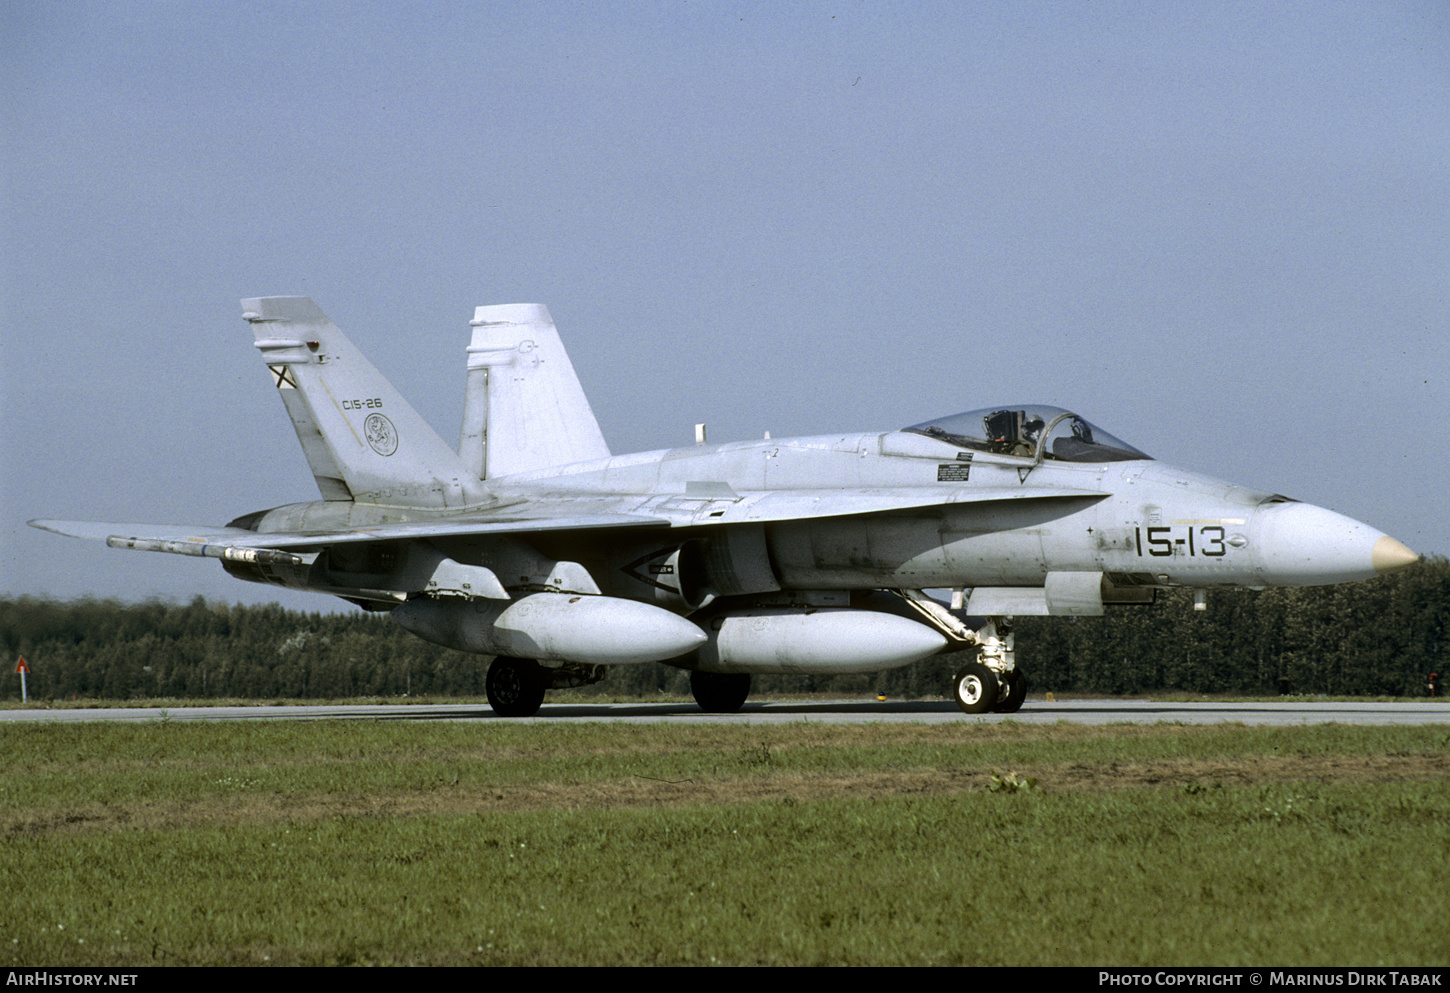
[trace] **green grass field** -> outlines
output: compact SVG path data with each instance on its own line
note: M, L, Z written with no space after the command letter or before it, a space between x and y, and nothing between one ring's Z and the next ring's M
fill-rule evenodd
M10 965L290 964L654 964L1443 965L1450 956L1444 925L1450 816L1450 735L1442 728L943 725L526 725L398 722L47 724L0 727L8 768L0 789L1 956Z

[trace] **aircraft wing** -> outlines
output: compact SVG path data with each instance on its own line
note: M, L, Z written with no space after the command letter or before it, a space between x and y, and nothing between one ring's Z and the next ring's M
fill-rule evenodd
M225 541L254 536L253 532L238 528L212 525L195 525L77 521L38 519L27 522L30 526L66 536L103 541L118 535L144 535L157 540Z
M39 519L28 522L31 526L69 536L102 541L113 547L239 560L254 560L268 552L295 549L318 549L333 545L391 540L426 539L512 533L532 533L550 530L652 526L669 527L670 520L622 514L601 514L570 517L491 519L460 519L426 522L393 523L347 529L270 533L223 526L92 522Z
M269 556L336 545L397 540L427 540L563 530L718 526L735 523L762 523L889 512L947 506L1029 500L1097 501L1106 497L1102 492L1045 487L980 487L944 490L938 487L782 490L737 494L724 483L697 484L684 495L639 496L588 494L571 498L558 495L529 503L530 515L471 514L428 521L384 523L346 528L267 533L226 526L89 522L42 519L30 521L31 526L68 536L104 541L112 547L246 561L265 561ZM629 512L612 512L600 506L632 505ZM595 513L579 513L581 505L594 504Z

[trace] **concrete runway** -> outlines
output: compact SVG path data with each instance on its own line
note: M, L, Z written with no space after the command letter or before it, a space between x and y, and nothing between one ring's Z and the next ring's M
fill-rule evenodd
M1294 725L1328 723L1365 725L1388 724L1450 724L1450 702L1304 702L1174 703L1102 699L1049 702L1031 699L1014 715L963 715L952 702L855 700L748 702L740 714L705 714L691 703L597 704L547 703L533 718L499 718L484 704L456 705L350 705L146 708L93 708L0 710L0 721L128 721L331 720L344 719L510 721L518 724L557 721L612 721L634 723L729 723L772 724L795 722L840 723L906 722L939 723L1015 721L1026 724L1072 723L1077 724L1206 724L1235 722L1250 725Z

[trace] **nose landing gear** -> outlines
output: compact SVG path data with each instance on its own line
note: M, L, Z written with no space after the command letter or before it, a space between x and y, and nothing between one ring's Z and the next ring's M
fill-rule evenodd
M953 682L953 697L959 708L966 714L997 713L1014 713L1022 707L1027 691L1027 678L1015 665L1014 654L1015 640L1008 617L993 617L975 633L978 647L978 659L967 663L956 673Z

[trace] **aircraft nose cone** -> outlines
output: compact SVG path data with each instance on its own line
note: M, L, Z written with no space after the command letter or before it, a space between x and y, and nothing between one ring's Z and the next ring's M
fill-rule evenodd
M1386 535L1378 539L1372 549L1371 556L1373 567L1378 574L1386 574L1406 567L1420 561L1420 556L1402 543L1391 537Z
M1400 542L1361 522L1321 507L1303 503L1292 502L1262 506L1255 515L1253 544L1260 573L1270 585L1322 585L1368 579L1418 562L1419 556Z

